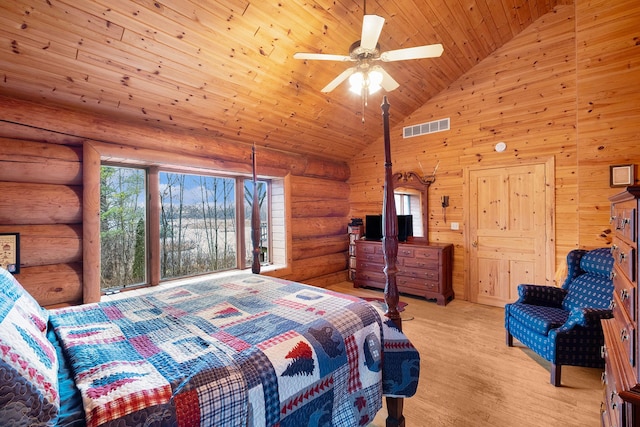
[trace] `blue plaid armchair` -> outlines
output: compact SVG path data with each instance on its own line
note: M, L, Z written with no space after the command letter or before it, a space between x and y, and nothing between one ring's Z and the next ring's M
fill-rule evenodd
M519 298L516 302L505 305L506 342L509 347L513 346L514 337L542 357L551 362L551 383L556 387L561 385L561 366L566 365L604 368L604 361L601 355L601 348L604 343L604 339L600 320L612 317L611 305L613 293L612 271L614 260L608 247L591 250L573 250L567 256L567 278L561 287L522 284L518 286Z

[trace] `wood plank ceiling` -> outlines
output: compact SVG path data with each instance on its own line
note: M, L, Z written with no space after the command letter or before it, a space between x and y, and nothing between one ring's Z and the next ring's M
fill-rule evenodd
M297 51L348 55L349 46L360 37L363 14L363 0L12 0L0 2L0 93L23 99L41 101L92 111L108 117L160 127L175 128L212 137L348 161L381 135L380 105L383 92L370 97L363 116L361 99L348 91L346 82L327 95L319 91L352 63L296 60L291 57ZM561 4L572 4L574 0L369 0L365 12L386 18L379 42L382 51L442 42L445 51L441 57L382 64L401 86L388 94L391 105L391 126L399 122L541 16Z

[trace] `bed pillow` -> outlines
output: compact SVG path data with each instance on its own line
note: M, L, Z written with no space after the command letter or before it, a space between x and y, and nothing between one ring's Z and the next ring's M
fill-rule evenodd
M0 266L0 293L20 306L23 311L28 314L29 318L40 331L46 333L48 318L48 312L40 306L36 300L26 291L13 275Z
M8 425L36 425L40 426L55 425L60 405L57 383L58 360L53 346L46 337L41 325L47 315L16 281L9 281L0 273L0 368L0 419Z

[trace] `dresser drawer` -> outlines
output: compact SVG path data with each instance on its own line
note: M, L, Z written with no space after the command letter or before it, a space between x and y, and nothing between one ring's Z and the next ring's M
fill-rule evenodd
M365 272L372 272L384 274L384 264L375 262L365 261L360 257L356 257L356 267L358 271Z
M615 239L613 244L611 247L612 256L614 257L614 263L616 270L622 272L627 277L629 281L633 282L636 280L635 263L635 249L619 239Z
M439 278L438 272L437 268L432 270L424 269L404 268L398 272L398 276L409 277L415 278L424 281L433 281L438 282Z
M414 258L415 256L415 249L407 246L408 245L404 245L399 247L398 252L398 257L399 259L408 258Z
M412 293L414 294L423 295L427 292L439 292L439 283L436 281L427 281L414 277L402 275L398 275L396 278L397 283L402 293L403 292Z
M440 263L440 255L441 251L437 249L433 248L428 248L425 247L421 248L415 248L415 258L421 260L428 260L436 263Z
M386 276L382 270L368 270L356 270L355 281L358 282L359 286L373 286L373 283L381 284L383 288L386 282Z
M435 270L435 274L437 277L437 271L439 267L439 263L435 260L424 259L420 258L406 258L402 260L402 263L405 267L410 268L426 269L431 271Z
M624 307L617 294L614 294L614 301L613 312L615 320L615 328L614 330L615 338L620 345L625 350L626 358L631 366L635 366L635 340L636 335L635 330L635 326L629 317Z
M632 322L636 322L636 289L633 283L629 282L624 276L625 275L619 273L614 270L613 282L614 284L614 291L629 317Z
M601 405L602 418L604 426L619 427L624 426L624 411L625 405L623 401L615 390L605 386L602 404Z
M362 262L373 263L384 265L384 258L383 254L371 253L358 250L356 252L356 258L358 263Z
M601 404L602 419L610 426L625 427L626 412L627 406L622 398L620 397L619 392L624 389L622 383L624 374L619 371L620 367L620 359L619 355L621 350L618 339L617 332L618 328L615 319L602 320L603 331L605 336L605 344L603 347L603 356L605 360L605 369L602 376L604 386L603 397Z
M615 231L627 240L631 242L636 242L637 231L636 216L636 209L632 207L616 206L613 209L612 220Z

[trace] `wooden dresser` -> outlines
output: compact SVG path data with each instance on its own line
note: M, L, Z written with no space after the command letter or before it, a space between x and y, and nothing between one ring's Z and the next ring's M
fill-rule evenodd
M623 192L611 197L611 222L614 234L611 250L615 260L613 273L614 291L612 303L614 318L602 321L605 343L603 350L606 366L603 376L604 390L603 402L601 404L601 426L630 427L640 426L640 364L638 349L638 296L638 275L639 271L638 236L640 206L638 202L640 195L640 186L629 187Z
M428 299L436 299L439 305L446 305L454 296L452 285L452 266L453 244L430 244L415 242L410 243L399 243L398 248L397 266L398 270L396 277L399 292L424 297ZM381 241L369 241L362 239L356 241L356 272L354 282L354 287L370 287L384 289L386 278L384 272L384 259Z

